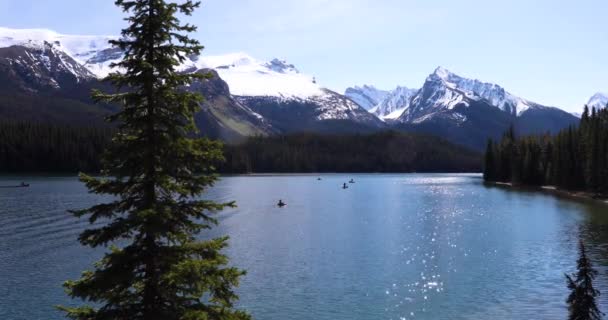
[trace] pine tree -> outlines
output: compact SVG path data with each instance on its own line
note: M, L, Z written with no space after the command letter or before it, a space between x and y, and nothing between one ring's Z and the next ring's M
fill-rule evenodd
M487 181L495 181L496 177L495 168L495 162L494 149L493 140L489 139L487 144L485 156L484 161L484 180Z
M568 286L571 292L567 300L570 320L596 320L601 319L602 314L597 306L595 298L601 293L593 287L593 281L597 275L597 271L593 269L592 265L586 254L586 251L582 240L579 245L579 258L577 262L578 273L570 275L565 274Z
M143 319L147 320L196 319L249 319L248 314L234 309L233 304L238 298L233 289L244 271L227 266L228 258L220 252L227 244L227 237L198 242L195 238L199 232L210 228L218 222L209 214L232 204L201 200L200 195L216 181L213 164L222 159L221 144L204 139L194 139L193 115L199 108L200 96L180 89L201 75L178 73L175 69L189 55L198 54L203 48L186 34L197 30L194 26L180 23L177 14L190 15L200 4L192 1L174 2L162 0L116 0L116 4L129 14L128 27L122 31L122 38L111 43L125 52L123 60L113 66L123 71L107 77L117 88L117 94L95 93L96 100L123 104L123 109L108 119L117 123L117 132L103 160L103 179L82 175L81 179L92 193L111 195L113 201L74 212L77 217L87 216L91 223L106 223L101 227L84 231L79 238L81 244L93 247L113 245L110 251L95 266L94 270L84 272L79 280L66 282L65 286L70 296L91 302L95 305L72 308L60 307L71 319Z

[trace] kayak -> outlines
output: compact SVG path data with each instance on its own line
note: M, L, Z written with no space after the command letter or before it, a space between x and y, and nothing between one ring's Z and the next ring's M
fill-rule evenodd
M23 185L7 186L0 186L0 188L26 188L31 186L29 184L25 184Z

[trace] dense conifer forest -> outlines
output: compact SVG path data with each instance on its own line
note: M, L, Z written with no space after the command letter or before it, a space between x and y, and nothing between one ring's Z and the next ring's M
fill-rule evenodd
M481 155L436 137L407 133L389 131L364 135L324 135L308 133L295 134L286 136L259 137L251 138L243 144L227 146L225 154L227 159L221 171L238 173L253 172L282 172L286 173L303 172L479 172L481 168Z
M107 128L95 127L75 127L63 125L55 125L39 123L18 122L0 121L0 172L9 173L32 172L66 173L85 172L96 172L100 171L99 159L101 154L110 141L111 130Z
M485 154L484 165L484 177L486 181L505 182L526 185L553 185L562 189L587 191L597 194L608 195L608 109L595 110L585 107L578 127L570 127L561 131L556 135L517 137L513 129L508 130L499 142L489 141Z
M228 144L223 147L226 161L217 165L222 173L321 172L479 172L481 168L481 155L432 136L394 132L382 132L382 133L354 135L329 135L302 133L285 136L261 137L254 137L240 144ZM80 172L97 173L100 168L99 158L108 144L112 133L112 129L92 127L76 127L36 123L16 122L0 122L0 172L7 173L75 173Z

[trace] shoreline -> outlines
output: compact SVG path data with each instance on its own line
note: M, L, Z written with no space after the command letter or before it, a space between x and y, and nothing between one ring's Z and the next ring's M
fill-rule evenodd
M545 193L574 200L583 201L591 201L597 203L608 205L608 197L598 197L594 194L589 192L581 191L572 191L561 189L555 186L549 185L538 186L518 185L508 182L496 182L484 181L485 184L513 189L526 190Z

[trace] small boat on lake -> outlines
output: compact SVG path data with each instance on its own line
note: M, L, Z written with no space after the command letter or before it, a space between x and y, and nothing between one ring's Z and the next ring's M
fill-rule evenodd
M351 178L349 182L350 184L354 184L355 183L354 179Z
M348 189L349 188L347 184L345 182L342 187L342 189Z
M281 200L280 199L277 205L277 206L282 208L283 207L287 205L286 203L285 203Z
M25 188L30 187L30 184L22 182L21 184L17 185L1 186L0 187L1 188Z

